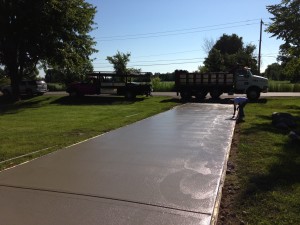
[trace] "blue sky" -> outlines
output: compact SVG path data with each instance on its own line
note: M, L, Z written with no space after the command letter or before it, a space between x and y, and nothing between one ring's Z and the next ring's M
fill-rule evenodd
M190 71L195 71L202 63L207 54L204 50L205 40L217 40L224 34L230 35L234 33L243 38L244 44L253 44L257 46L257 55L258 53L260 24L260 18L267 24L268 24L272 15L268 13L266 6L280 3L280 0L170 0L108 0L104 1L94 0L86 0L97 7L97 13L95 18L96 28L91 34L97 42L96 49L100 51L92 56L96 59L93 62L94 70L101 71L112 71L113 67L107 62L106 57L115 55L117 51L125 53L131 53L129 67L137 68L141 68L143 72L158 72L163 73L168 72L172 72L176 69L182 69ZM276 62L279 47L282 41L275 38L271 38L271 34L263 32L262 39L262 60L261 71L263 72L267 65ZM262 27L265 29L266 25Z

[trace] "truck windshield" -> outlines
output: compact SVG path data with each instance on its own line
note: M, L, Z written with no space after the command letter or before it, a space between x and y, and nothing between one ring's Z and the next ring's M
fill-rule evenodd
M250 69L249 69L243 68L245 69L241 69L237 71L238 76L241 76L248 77L252 76L252 73Z
M252 73L250 69L247 69L247 76L250 76L248 77L252 76Z

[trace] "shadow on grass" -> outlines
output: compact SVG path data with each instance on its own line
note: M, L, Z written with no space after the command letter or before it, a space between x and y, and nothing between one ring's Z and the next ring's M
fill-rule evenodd
M269 169L267 174L259 175L250 177L248 186L244 193L243 199L254 197L254 196L259 193L267 192L278 189L289 189L292 185L300 182L300 168L299 157L300 156L299 147L300 141L293 141L291 140L283 146L283 153L274 154L278 159L276 163L272 164Z
M50 104L72 105L103 105L122 104L132 104L132 103L144 101L145 98L142 97L129 100L121 96L89 96L75 97L65 96L51 102Z
M121 105L128 104L132 104L136 102L140 102L146 99L142 97L130 100L125 99L124 97L116 96L104 96L106 97L98 96L86 96L78 98L66 96L54 99L50 96L37 97L27 98L22 98L21 101L15 102L0 95L0 114L14 114L29 108L37 108L47 104L73 105L114 105L118 104Z
M37 108L41 106L43 102L49 101L51 98L52 97L39 98L31 97L27 97L21 98L21 101L15 102L10 99L4 98L2 95L0 98L0 114L5 114L3 113L9 114L7 113L12 114L20 112L22 110L29 108Z
M299 147L300 143L300 140L293 140L287 137L286 139L286 143L282 144L274 144L274 149L280 149L275 152L267 152L267 150L261 154L265 156L269 155L273 163L271 165L265 164L265 168L267 167L268 172L264 174L255 174L249 177L248 184L246 189L242 194L242 199L249 199L253 198L258 194L280 189L283 190L288 190L293 184L300 183L300 160L299 162L300 155L300 151ZM291 130L296 130L292 129L282 130L277 128L272 125L272 116L259 116L262 120L266 120L269 122L253 124L250 128L243 130L244 135L249 135L255 133L253 132L262 131L266 131L274 134L279 135L287 136ZM299 128L300 120L300 113L294 118L297 122ZM299 129L295 131L299 132Z
M159 102L162 103L171 103L169 102L176 103L181 103L183 102L179 99L177 98L168 98L170 99L166 99Z

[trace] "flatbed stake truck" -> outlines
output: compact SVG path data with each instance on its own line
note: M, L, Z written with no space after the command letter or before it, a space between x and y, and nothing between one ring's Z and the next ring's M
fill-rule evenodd
M112 72L94 72L87 75L87 79L83 82L77 82L70 84L67 88L66 92L71 96L97 95L104 94L111 94L122 95L128 99L134 99L138 95L144 95L148 96L151 95L152 89L150 75L151 77L151 73L127 74L119 74Z
M215 99L219 98L221 94L226 93L230 95L235 94L246 94L249 100L257 100L262 92L264 93L268 91L268 79L261 76L253 75L250 69L245 67L232 71L234 72L221 72L199 73L190 73L186 71L180 70L175 70L175 91L180 95L183 100L188 100L194 96L198 100L204 99L209 92L211 97L211 98Z

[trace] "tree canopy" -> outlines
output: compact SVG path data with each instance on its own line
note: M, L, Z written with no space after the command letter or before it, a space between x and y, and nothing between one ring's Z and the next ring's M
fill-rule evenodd
M114 56L108 56L107 58L108 62L112 64L116 73L121 74L126 74L128 72L127 69L127 65L130 60L131 53L122 53L118 51L117 52Z
M282 0L280 4L271 5L267 6L267 10L274 16L270 18L272 22L268 25L267 32L272 33L272 37L277 37L277 39L281 39L285 42L280 47L280 54L278 60L282 62L282 65L284 69L284 74L292 80L300 80L300 31L300 0Z
M10 1L4 0L0 0L0 65L4 65L11 80L14 95L18 98L19 94L18 82L24 77L24 73L35 69L38 63L42 64L46 66L62 68L72 73L80 71L84 64L88 64L90 55L96 51L93 47L95 43L92 38L88 33L92 30L94 16L96 12L96 8L83 0L66 0L62 1L56 0L16 0Z
M224 34L220 38L215 44L209 52L207 57L204 62L204 67L201 67L201 71L229 71L238 64L250 67L255 72L257 72L257 61L254 56L254 52L256 48L256 46L249 44L244 47L244 43L243 42L242 37L238 37L236 34L228 35Z
M285 80L285 77L282 70L282 66L281 65L277 63L274 63L270 65L269 64L265 71L265 76L270 79L275 80Z
M130 60L131 53L122 53L118 51L117 52L114 56L108 56L107 58L108 62L112 64L116 73L119 74L137 73L140 73L141 71L141 69L132 68L128 68L128 66L127 65Z

